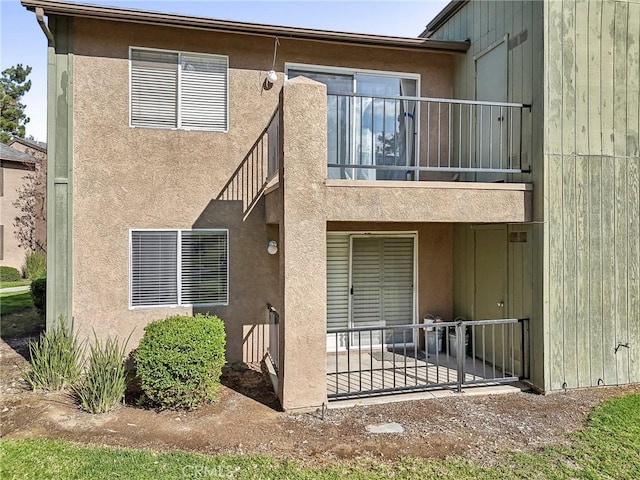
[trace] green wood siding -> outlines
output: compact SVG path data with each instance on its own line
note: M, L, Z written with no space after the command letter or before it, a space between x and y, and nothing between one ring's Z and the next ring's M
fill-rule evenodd
M72 164L73 155L72 136L73 132L72 123L73 119L72 110L73 96L72 19L65 17L49 17L49 25L54 35L55 45L48 46L48 124L47 219L47 328L51 328L62 315L67 321L72 321Z
M572 2L545 1L545 136L544 141L545 175L544 184L545 210L548 232L544 251L549 265L544 279L546 308L545 319L548 326L545 389L550 390L640 381L640 243L639 148L640 8L639 1L594 1L579 0ZM616 346L629 343L629 348Z
M519 246L509 246L509 311L530 312L532 333L532 380L546 390L640 381L640 195L639 191L640 149L640 0L584 0L546 2L469 2L435 33L433 38L472 40L470 52L456 59L455 93L461 98L473 98L475 85L474 57L505 35L510 38L527 29L527 41L509 49L509 100L533 104L530 146L532 175L512 179L534 182L534 224L530 226L529 257L520 258ZM455 310L472 317L472 238L467 225L456 228L455 249L456 275Z
M472 1L466 5L435 33L432 38L455 40L471 40L471 47L466 55L458 55L455 59L454 93L457 98L474 99L476 94L476 57L503 40L507 42L508 81L507 98L509 102L518 102L532 105L531 115L524 115L523 131L528 133L523 138L523 150L528 157L522 161L531 165L531 173L512 175L509 181L534 182L533 225L509 225L507 234L524 230L527 234L527 243L508 243L508 296L507 301L509 316L530 317L531 343L531 380L539 387L544 388L544 356L543 291L543 196L536 192L542 192L543 172L543 111L544 101L543 78L543 3L536 1ZM474 264L473 225L456 226L454 237L454 307L456 315L473 318Z

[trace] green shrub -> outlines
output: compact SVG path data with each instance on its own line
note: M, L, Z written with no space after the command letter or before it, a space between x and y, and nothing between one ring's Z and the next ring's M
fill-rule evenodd
M62 390L75 384L81 373L81 361L83 350L75 335L70 331L63 317L60 317L57 326L41 334L38 341L29 342L30 359L32 370L25 373L25 379L34 390L40 389L53 391Z
M0 281L7 282L16 282L21 280L21 275L19 271L15 268L7 266L0 266Z
M151 323L145 327L145 333L135 354L137 373L145 396L153 403L161 408L196 408L202 401L214 399L225 358L225 332L223 322L217 317L198 314L192 317L176 315Z
M121 346L117 339L109 337L103 343L94 335L95 339L90 348L87 370L79 383L73 388L78 398L81 408L91 413L105 413L115 408L124 396L126 388L126 374L124 364L126 341Z
M43 316L46 312L46 277L44 278L39 278L33 281L30 286L30 291L33 301L34 306L38 312Z
M46 254L40 251L38 252L27 252L25 259L25 277L31 280L35 280L41 278L46 277Z

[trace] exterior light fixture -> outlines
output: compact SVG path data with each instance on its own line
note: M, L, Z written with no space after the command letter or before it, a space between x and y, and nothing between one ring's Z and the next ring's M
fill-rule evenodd
M266 80L269 84L273 84L279 79L275 70L271 70L267 73Z
M269 241L267 250L270 255L275 255L278 251L278 246L276 241L274 240L270 240L272 241Z

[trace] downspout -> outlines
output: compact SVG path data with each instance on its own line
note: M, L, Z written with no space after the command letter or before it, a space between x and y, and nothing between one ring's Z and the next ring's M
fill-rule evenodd
M37 21L48 40L50 46L55 46L54 36L48 26L44 18L44 11L42 7L35 7L35 13Z

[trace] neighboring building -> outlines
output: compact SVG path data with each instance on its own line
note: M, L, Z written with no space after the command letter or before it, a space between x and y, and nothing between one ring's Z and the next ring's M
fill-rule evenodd
M13 137L8 143L9 146L14 149L28 154L39 160L46 159L47 151L47 143L38 141L26 139L19 137Z
M271 26L45 0L21 0L35 14L49 40L48 327L64 314L82 335L132 335L129 347L134 348L148 322L174 313L211 312L225 320L229 362L273 360L278 394L286 410L315 408L330 399L523 380L543 391L640 381L640 317L638 201L638 3L628 2L577 2L452 2L427 28L423 38L402 38ZM427 316L466 320L455 323L419 323Z
M24 188L28 180L25 178L34 171L38 162L46 161L46 144L31 141L19 138L14 138L7 144L0 144L0 159L1 163L0 184L0 264L13 267L22 271L28 249L21 246L15 234L14 222L16 217L23 213L14 204L18 197L19 191ZM43 245L46 237L45 224L39 221L36 225L36 238L42 240L38 243Z

